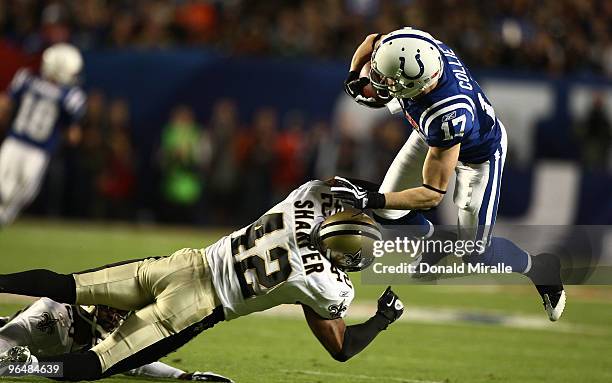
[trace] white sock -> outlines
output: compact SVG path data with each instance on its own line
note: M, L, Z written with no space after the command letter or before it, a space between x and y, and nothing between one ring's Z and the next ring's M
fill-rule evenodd
M129 371L125 375L141 376L157 378L178 378L185 373L184 371L168 365L158 361L140 367Z

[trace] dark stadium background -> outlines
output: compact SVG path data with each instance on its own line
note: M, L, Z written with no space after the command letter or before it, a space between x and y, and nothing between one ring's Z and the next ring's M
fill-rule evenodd
M353 50L366 34L410 25L430 32L454 48L488 92L508 129L511 147L504 178L500 217L519 223L606 224L612 222L612 166L610 161L612 86L612 3L608 1L546 1L520 0L486 1L383 1L379 0L265 1L54 1L0 1L0 87L5 87L18 66L37 67L41 51L53 42L68 41L83 49L85 60L83 85L90 97L81 146L63 147L52 162L43 190L27 214L47 217L234 226L248 223L293 188L308 179L343 174L379 181L410 130L407 124L389 114L376 114L351 103L343 96L342 85ZM535 203L554 189L564 214L548 210L534 215Z
M53 158L39 197L13 224L0 230L0 274L41 268L70 273L120 261L166 255L185 247L204 248L238 227L247 225L304 180L342 174L379 182L411 129L401 117L366 109L344 95L343 84L353 50L369 32L387 32L407 25L426 30L452 47L476 77L507 128L510 148L505 166L496 235L528 232L527 239L547 244L553 238L569 259L612 260L612 232L612 218L612 0L95 0L0 0L0 90L4 90L18 67L38 68L41 52L52 43L68 41L82 49L86 65L81 81L89 99L82 140L76 148L64 144ZM461 278L425 282L389 275L384 284L368 282L366 274L351 274L357 297L349 309L347 324L362 322L375 313L378 297L390 282L406 306L405 314L360 354L344 364L334 361L311 334L298 305L287 305L218 325L162 360L184 370L214 371L245 383L321 382L488 383L608 383L612 381L612 292L609 273L595 285L566 284L568 303L562 320L551 323L542 309L542 301L527 278L516 276L511 285L461 284ZM428 215L438 223L456 224L456 214L450 191L440 207ZM0 293L0 316L14 314L32 300ZM0 378L2 382L46 382L45 378ZM120 383L142 382L145 378L113 377L109 381ZM0 121L1 141L10 121Z

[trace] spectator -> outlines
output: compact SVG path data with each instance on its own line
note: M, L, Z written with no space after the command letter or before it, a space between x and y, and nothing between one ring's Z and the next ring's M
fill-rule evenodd
M98 90L91 90L88 95L87 110L82 125L82 143L77 147L75 157L79 160L75 162L71 182L66 183L66 197L67 209L70 215L82 217L103 217L103 203L96 184L96 178L103 170L105 154L105 136L108 125L108 117L106 99L103 93Z
M255 112L252 126L241 132L238 138L238 157L240 165L241 175L240 190L246 198L241 199L245 204L241 210L242 214L241 221L246 222L255 218L259 215L261 206L268 206L271 202L272 189L271 189L273 169L277 160L273 144L276 140L278 127L278 120L277 111L270 107L262 107Z
M374 151L375 155L375 175L371 178L381 183L394 158L406 141L407 137L405 133L407 130L402 120L396 118L383 121L380 125L373 130L373 133L376 150Z
M109 108L109 122L107 146L105 153L103 167L98 179L98 188L103 202L105 218L126 219L132 218L133 214L132 196L133 196L136 178L134 170L134 158L132 145L130 137L129 116L128 104L123 100L113 100Z
M187 42L193 44L209 43L215 35L215 29L217 26L217 17L216 10L213 4L205 2L201 2L190 0L178 6L175 17L177 26L181 33L182 38Z
M236 106L233 100L227 99L221 99L215 105L208 126L210 144L206 145L211 151L206 179L208 183L208 196L207 201L215 201L210 203L208 209L212 215L211 220L216 223L226 225L233 224L237 221L231 218L237 217L239 206L234 202L239 200L239 171L235 145L235 139L240 126Z
M279 199L285 196L293 189L298 186L303 179L305 174L304 158L306 146L304 130L304 117L297 111L293 111L288 114L283 131L277 136L275 144L275 160L273 171L273 183L275 199Z
M335 175L335 163L329 160L336 157L335 153L336 147L331 136L331 130L327 121L323 120L319 120L313 124L309 131L305 154L305 162L307 165L307 174L306 179L326 179Z
M593 95L592 105L585 120L578 125L578 134L581 144L581 149L582 161L585 166L593 170L603 170L607 169L609 162L610 147L612 142L612 124L604 106L604 97L600 92Z
M612 19L612 7L607 0L549 0L545 1L527 0L492 1L464 0L459 8L456 1L433 2L424 0L366 1L292 1L272 0L261 2L239 0L206 2L188 1L137 0L120 2L56 0L51 2L22 1L0 2L0 29L4 38L21 45L25 51L35 52L52 42L71 40L82 48L100 47L107 41L112 47L142 46L152 48L212 44L235 54L263 54L346 58L365 34L374 31L390 31L406 24L432 32L457 50L470 67L501 67L546 70L553 74L579 70L609 75L611 58L610 26Z
M195 209L202 193L202 186L200 170L201 163L198 145L200 141L200 127L196 122L193 112L189 106L177 106L173 111L169 122L163 130L161 141L161 149L162 192L164 200L163 219L172 222L185 222L192 223L196 217Z

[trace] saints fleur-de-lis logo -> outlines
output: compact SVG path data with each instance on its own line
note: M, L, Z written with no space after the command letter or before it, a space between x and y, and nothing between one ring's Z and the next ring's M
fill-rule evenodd
M328 309L332 318L339 318L341 317L343 312L347 311L347 306L343 303L345 302L344 300L338 304L333 304L329 306L328 305Z
M54 333L55 329L55 324L60 320L58 319L53 318L49 312L44 312L41 314L41 318L36 325L36 328L40 331L46 334L50 335Z
M358 251L353 254L349 253L345 254L347 266L358 266L361 261L362 257L362 251L360 248Z

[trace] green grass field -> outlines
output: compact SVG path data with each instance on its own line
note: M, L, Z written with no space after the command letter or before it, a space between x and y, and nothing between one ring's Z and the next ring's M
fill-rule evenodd
M394 286L406 305L406 319L393 325L379 336L363 353L342 364L331 359L310 332L304 320L294 315L255 315L219 324L163 360L185 370L211 370L233 378L237 382L358 382L404 382L408 383L445 382L518 382L522 383L539 382L612 382L612 289L608 287L568 286L568 307L560 323L548 323L535 290L530 286L410 286ZM155 228L139 228L115 224L99 225L22 221L0 232L0 274L32 268L48 268L62 272L71 272L121 260L168 254L183 247L204 247L226 232ZM350 308L348 322L359 322L373 306L378 295L386 286L363 285L354 277L357 296L352 319ZM20 307L13 297L0 295L0 315L8 315ZM118 377L108 380L114 382L137 382L145 379ZM29 378L1 380L6 382L46 381Z

